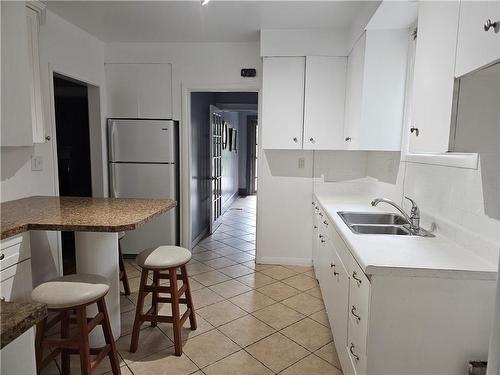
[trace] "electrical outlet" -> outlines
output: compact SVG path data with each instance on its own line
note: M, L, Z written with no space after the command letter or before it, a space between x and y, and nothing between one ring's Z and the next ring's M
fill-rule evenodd
M31 170L34 171L42 171L43 169L43 157L41 156L32 156L31 159Z
M305 168L305 158L299 158L298 161L298 168L301 169Z

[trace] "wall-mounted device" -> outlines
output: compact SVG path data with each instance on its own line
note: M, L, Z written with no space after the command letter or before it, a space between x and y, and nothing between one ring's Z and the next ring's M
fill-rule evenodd
M241 69L241 77L256 77L256 69L252 68L245 68Z

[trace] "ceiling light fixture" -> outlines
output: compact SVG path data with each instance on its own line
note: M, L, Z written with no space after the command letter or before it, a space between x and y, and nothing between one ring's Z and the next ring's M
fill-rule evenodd
M203 6L207 5L210 1L211 0L202 0L201 3L202 7Z

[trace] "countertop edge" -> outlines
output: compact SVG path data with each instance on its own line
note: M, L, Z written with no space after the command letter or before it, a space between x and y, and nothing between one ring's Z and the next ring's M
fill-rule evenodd
M1 350L43 319L47 317L48 314L46 305L34 302L1 302L0 306L1 310L5 309L7 304L12 304L16 309L17 313L21 314L23 311L19 313L19 309L23 307L27 307L31 310L24 316L9 327L3 327L4 322L2 322L2 330L0 334L0 348ZM2 320L9 319L9 316L5 316L2 311Z

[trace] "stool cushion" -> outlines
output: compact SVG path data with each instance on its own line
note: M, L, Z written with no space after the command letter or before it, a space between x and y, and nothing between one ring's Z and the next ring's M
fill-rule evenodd
M184 248L177 246L158 246L160 247L144 250L136 257L136 262L140 267L148 269L166 269L180 266L188 262L191 258L191 252Z
M74 274L64 276L41 284L32 291L32 298L34 301L46 304L49 309L61 309L75 307L88 304L106 295L109 289L109 282L104 276L85 274Z

